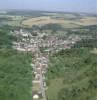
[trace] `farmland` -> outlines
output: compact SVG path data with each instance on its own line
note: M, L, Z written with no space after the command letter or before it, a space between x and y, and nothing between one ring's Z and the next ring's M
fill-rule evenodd
M71 20L67 19L63 18L65 19L59 19L53 18L49 16L45 17L43 16L41 17L31 18L23 21L22 24L27 26L32 27L34 25L38 25L42 26L40 25L51 24L57 24L61 25L65 28L76 28L82 26L93 25L97 25L97 18L93 17L86 17L81 19L75 20L77 19L69 19Z
M34 25L38 25L42 26L40 25L51 24L57 24L62 25L65 29L65 27L68 28L72 28L80 26L78 25L72 24L73 22L69 20L63 20L59 19L61 20L55 19L53 19L49 17L39 17L37 18L33 18L26 20L23 21L22 24L27 26L32 27Z
M95 25L97 25L97 17L93 15L89 15L87 14L83 15L74 13L65 13L61 12L63 13L55 12L52 13L48 12L43 12L39 11L41 12L30 11L26 12L27 11L9 11L7 12L6 10L6 13L2 12L0 14L0 23L1 21L0 25L5 25L14 26L25 27L30 28L35 25L40 26L42 26L48 24L58 24L62 26L64 28L78 28L82 26Z
M23 19L24 19L26 18L22 16L18 16L8 15L2 15L1 13L0 18L0 23L1 21L0 25L2 26L3 25L16 26L14 27L18 26L21 26L21 23Z

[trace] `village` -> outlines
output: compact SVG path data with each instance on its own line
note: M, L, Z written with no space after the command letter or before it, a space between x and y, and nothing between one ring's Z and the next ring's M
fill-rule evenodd
M78 41L82 40L81 39L78 35L71 35L67 38L65 40L62 36L60 37L59 35L55 34L54 35L45 33L40 33L36 31L37 33L37 35L35 36L29 32L23 31L21 28L20 31L14 31L14 35L17 37L17 41L15 42L13 42L13 48L14 48L20 51L24 51L35 52L38 46L40 48L45 48L45 51L55 52L59 50L66 49L68 49Z
M38 34L35 36L29 32L25 31L22 29L18 30L20 31L15 30L14 32L10 32L12 33L17 37L17 41L13 42L13 48L19 51L24 52L31 52L34 57L33 59L32 57L32 61L31 65L33 69L32 74L33 72L34 77L32 81L32 92L33 100L47 100L46 95L47 84L46 83L46 77L45 75L47 71L48 67L49 59L49 55L50 55L64 49L70 49L76 42L81 40L81 38L80 37L76 35L72 35L67 38L66 39L60 36L59 36L56 34L52 35L50 34L35 32Z

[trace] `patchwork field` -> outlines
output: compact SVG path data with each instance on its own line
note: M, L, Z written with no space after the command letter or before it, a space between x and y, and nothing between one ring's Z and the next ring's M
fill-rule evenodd
M35 25L39 25L54 24L58 24L62 26L64 27L62 28L76 28L81 26L96 25L97 25L97 17L90 15L92 16L85 15L87 16L83 16L79 14L79 15L74 14L58 13L44 13L38 17L39 16L32 17L34 16L28 16L16 15L2 14L2 11L0 14L0 25L3 25L16 26L29 27L30 28ZM3 13L5 13L4 11Z
M21 24L22 20L26 17L18 16L6 15L0 15L0 25L4 25L15 26L21 26Z
M80 26L93 25L97 25L97 18L95 17L86 17L82 19L73 20L61 19L52 18L48 16L44 17L43 15L43 17L31 18L23 21L22 24L23 25L30 27L32 27L34 25L39 25L52 24L59 24L63 26L65 28L75 28Z
M26 20L25 20L21 23L24 25L28 25L26 26L32 27L34 25L38 25L51 24L52 22L52 24L56 23L60 24L64 24L64 20L60 20L52 19L49 17L36 17L38 18L33 18Z

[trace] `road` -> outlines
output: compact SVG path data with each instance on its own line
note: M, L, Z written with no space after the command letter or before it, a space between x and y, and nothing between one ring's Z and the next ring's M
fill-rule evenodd
M39 90L42 96L42 100L48 100L46 98L46 94L45 93L46 87L44 86L44 82L46 86L45 78L44 80L45 76L45 74L47 69L48 63L48 59L47 54L45 58L44 54L40 53L38 48L38 51L34 54L35 56L34 61L35 59L34 66L35 64L35 69L36 73L35 76L38 76L39 80L38 78L38 81L40 85L39 89L40 87L40 90ZM36 80L35 78L34 81Z

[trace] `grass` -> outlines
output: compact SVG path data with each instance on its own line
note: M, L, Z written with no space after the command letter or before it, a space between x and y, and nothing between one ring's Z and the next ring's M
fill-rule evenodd
M91 53L96 54L97 54L97 48L96 48L92 50Z
M47 93L48 100L58 100L58 95L62 88L72 89L74 87L79 87L79 89L83 89L81 88L86 87L87 89L88 85L89 78L87 77L83 79L82 80L71 84L65 83L64 85L63 80L62 78L58 78L53 80L50 80L50 85L49 85L46 93ZM95 94L97 91L96 90L92 92L94 92L94 98L96 98L95 95ZM85 93L82 98L83 98L87 95ZM81 96L80 98L77 99L80 100L81 100ZM95 100L96 100L96 99L92 99Z
M33 86L32 90L35 91L39 91L40 87L40 84L38 83L34 83Z
M64 87L63 80L62 78L58 78L56 79L52 80L54 79L50 80L50 85L49 85L46 93L48 98L48 100L57 100L57 95L62 88Z

